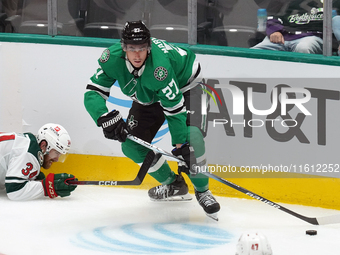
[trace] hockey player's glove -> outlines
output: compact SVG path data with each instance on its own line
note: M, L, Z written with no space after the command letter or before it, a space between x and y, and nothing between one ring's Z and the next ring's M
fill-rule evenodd
M78 185L69 185L68 186L67 181L72 180L78 180L76 179L75 179L74 175L64 173L60 174L55 174L51 173L47 175L47 177L42 180L45 196L49 196L50 198L54 198L58 196L62 197L69 196L72 191L74 191L77 186Z
M97 123L97 124L103 128L103 132L105 137L109 139L117 140L120 142L125 142L127 137L127 125L125 121L123 120L121 115L118 111L114 110L112 111L107 113L98 118Z
M192 146L190 146L188 142L185 142L180 148L176 148L172 150L172 154L176 156L181 156L184 160L186 164L186 167L184 164L178 163L178 171L180 172L184 172L189 175L189 174L193 175L197 174L196 165L197 163L196 158L194 154L194 150Z

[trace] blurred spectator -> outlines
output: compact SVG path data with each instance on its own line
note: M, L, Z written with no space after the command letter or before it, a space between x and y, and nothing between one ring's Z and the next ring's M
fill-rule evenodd
M332 20L332 26L333 32L338 42L340 43L340 16L334 16ZM339 57L340 55L340 47L339 45L338 52Z
M323 24L323 1L307 0L294 0L282 5L282 8L278 11L277 15L268 16L266 34L267 35L262 42L251 48L255 49L262 49L305 53L318 54L322 54L323 50L323 42L322 38Z
M1 0L2 5L3 9L7 15L9 17L15 15L17 11L17 8L19 0Z

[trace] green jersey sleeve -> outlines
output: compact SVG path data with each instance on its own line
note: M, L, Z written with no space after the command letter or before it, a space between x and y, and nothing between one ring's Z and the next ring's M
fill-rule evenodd
M173 145L177 144L181 144L186 142L187 135L186 118L186 109L184 103L184 98L182 93L179 88L176 77L170 68L168 71L168 79L166 79L166 86L159 90L157 94L160 101L161 106L162 106L165 117L167 119Z
M98 126L97 121L99 117L108 111L106 104L106 100L109 98L111 86L115 83L116 80L108 76L102 67L102 63L103 55L98 61L100 65L95 74L91 77L86 87L87 91L85 92L84 99L84 104L86 109L90 115ZM106 54L107 50L105 50L103 54L105 54Z
M101 56L98 60L99 67L94 75L90 79L88 83L86 88L87 90L84 96L84 104L86 109L90 115L97 125L97 121L99 117L108 111L106 104L106 102L110 95L110 90L113 85L117 80L120 82L120 78L126 69L125 65L124 54L121 48L120 44L116 44L104 50Z
M186 123L187 119L187 114L183 96L181 89L188 84L189 79L193 76L193 67L195 59L195 54L191 51L187 49L177 47L162 40L152 38L152 52L151 57L154 70L153 73L153 80L151 83L158 87L157 95L164 112L166 118L168 122L170 132L173 145L185 143L187 140L187 127Z

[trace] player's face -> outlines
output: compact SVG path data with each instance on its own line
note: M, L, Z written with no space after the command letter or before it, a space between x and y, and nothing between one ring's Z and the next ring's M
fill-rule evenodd
M54 149L51 149L49 153L45 155L44 156L43 168L45 169L49 169L54 162L58 162L59 158L61 155L61 153L60 153Z
M148 45L147 43L145 44L137 45L127 44L125 49L124 50L126 53L128 59L135 68L138 68L142 66L144 62L147 57L148 51Z

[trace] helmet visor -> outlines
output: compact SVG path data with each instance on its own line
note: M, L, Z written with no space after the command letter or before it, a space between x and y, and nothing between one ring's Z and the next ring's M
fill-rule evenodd
M53 149L49 151L48 156L53 162L59 162L63 163L66 159L68 155L68 153L64 154L61 153L54 149Z
M61 154L59 158L58 162L64 163L67 157L68 157L68 153L64 154Z
M149 48L148 44L138 45L134 45L128 44L126 47L126 51L133 52L143 52L148 50Z

